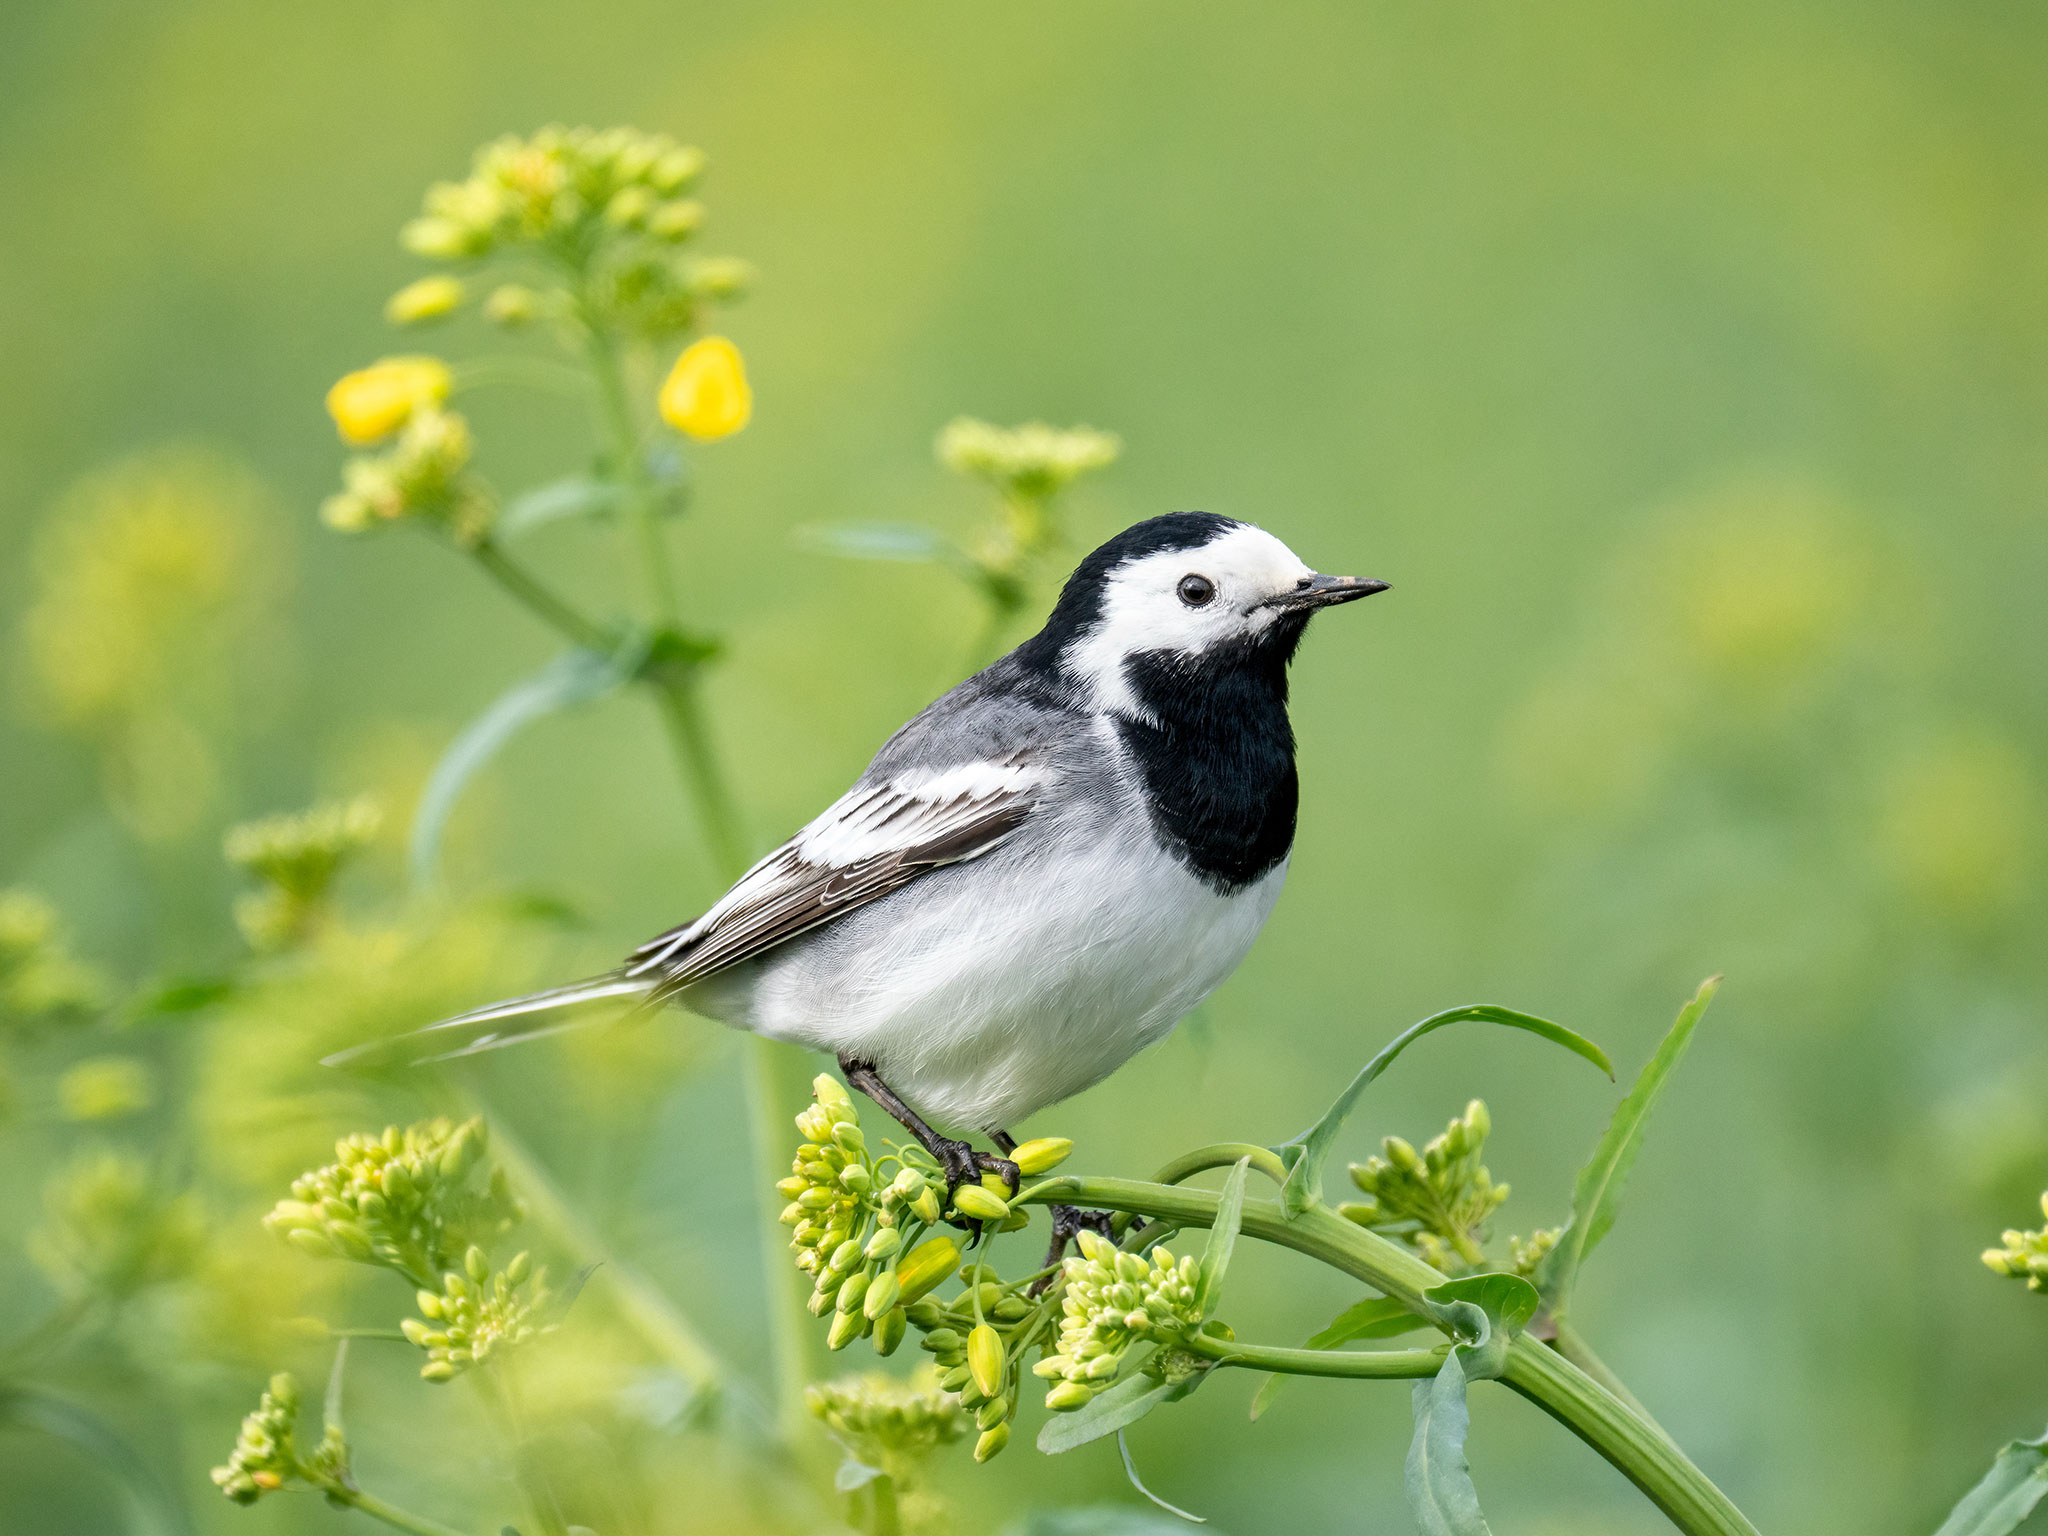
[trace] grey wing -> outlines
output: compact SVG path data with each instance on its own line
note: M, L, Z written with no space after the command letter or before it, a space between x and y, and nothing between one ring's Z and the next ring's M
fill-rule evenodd
M697 920L659 936L633 952L619 974L652 982L646 1005L653 1006L686 988L899 889L929 871L979 857L1007 839L1028 819L1052 775L1028 753L1018 752L1002 759L905 772L858 785L792 839L753 867L719 902Z

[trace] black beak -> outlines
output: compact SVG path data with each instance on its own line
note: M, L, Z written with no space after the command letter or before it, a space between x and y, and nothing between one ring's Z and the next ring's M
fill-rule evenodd
M1288 610L1312 610L1348 602L1388 590L1390 583L1376 579L1316 574L1301 579L1293 590L1268 599L1260 605Z

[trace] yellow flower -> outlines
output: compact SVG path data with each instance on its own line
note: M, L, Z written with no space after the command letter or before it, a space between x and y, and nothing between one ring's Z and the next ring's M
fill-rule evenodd
M728 436L744 428L751 416L751 394L740 352L728 338L713 336L700 339L682 352L658 395L661 415L671 426L699 440L710 441Z
M369 367L345 375L328 392L325 403L344 441L356 446L376 443L402 428L421 405L444 402L453 382L447 364L432 356L402 356L383 359Z

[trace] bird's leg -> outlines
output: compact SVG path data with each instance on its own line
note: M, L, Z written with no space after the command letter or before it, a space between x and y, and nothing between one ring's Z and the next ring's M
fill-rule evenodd
M1021 1174L1015 1163L1006 1158L976 1151L969 1142L943 1137L882 1081L873 1064L841 1055L838 1064L847 1081L900 1122L938 1163L945 1175L949 1196L959 1185L977 1182L983 1172L999 1173L1013 1195L1021 1186ZM1003 1136L998 1144L1011 1151L1015 1145Z
M1051 1270L1060 1264L1068 1244L1080 1230L1092 1230L1113 1242L1113 1212L1083 1209L1071 1205L1055 1203L1047 1207L1052 1226L1051 1240L1042 1268ZM1003 1153L1014 1152L1017 1144L1007 1132L996 1130L990 1132L991 1138ZM1048 1274L1032 1286L1031 1295L1038 1295L1049 1287L1055 1276Z

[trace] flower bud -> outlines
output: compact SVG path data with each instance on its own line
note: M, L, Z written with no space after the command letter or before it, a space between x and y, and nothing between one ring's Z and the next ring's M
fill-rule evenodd
M344 441L356 446L373 445L399 430L421 406L437 405L446 400L453 378L444 362L430 356L390 357L346 375L329 390L325 403Z
M869 1239L863 1250L867 1258L875 1260L885 1259L897 1252L901 1244L901 1235L899 1230L893 1227L879 1227Z
M507 329L515 329L531 323L540 313L540 296L530 288L516 284L504 284L494 289L483 304L483 314L491 322Z
M1046 1406L1054 1412L1067 1412L1077 1410L1092 1400L1095 1390L1084 1382L1069 1380L1061 1382L1049 1391L1046 1398Z
M464 1267L470 1279L480 1284L487 1278L490 1273L488 1259L481 1247L473 1244L466 1251L464 1259Z
M866 1321L858 1312L841 1311L835 1317L827 1336L828 1348L834 1351L843 1349L861 1334L862 1328Z
M676 193L701 175L705 162L704 152L692 146L682 146L662 154L648 170L647 180L656 189L665 193Z
M430 1382L443 1383L452 1379L455 1373L455 1366L448 1358L431 1360L421 1368L420 1377Z
M385 316L389 322L398 325L413 325L444 317L460 306L465 296L464 286L460 280L445 274L420 278L395 292L385 305Z
M885 1357L893 1354L905 1335L907 1327L907 1321L903 1308L897 1307L875 1320L874 1344L878 1354Z
M1024 1175L1033 1176L1045 1173L1058 1166L1071 1154L1073 1143L1069 1138L1036 1138L1019 1145L1009 1157Z
M967 1365L963 1364L947 1370L940 1380L940 1385L943 1390L956 1393L971 1384L971 1371Z
M1009 1416L1009 1403L1005 1396L997 1396L982 1405L975 1415L977 1427L984 1430L991 1429L1007 1420Z
M953 1208L962 1215L977 1220L1002 1220L1010 1214L1009 1207L1004 1200L977 1184L964 1184L953 1192Z
M862 1269L848 1276L839 1289L836 1302L837 1309L843 1313L859 1310L864 1295L872 1281L872 1272Z
M676 429L701 441L714 441L736 433L746 425L751 415L751 393L740 352L729 339L719 336L704 337L682 351L659 394L659 408L663 419Z
M1010 1427L1006 1422L987 1430L980 1435L974 1450L974 1457L977 1463L986 1462L999 1453L1006 1445L1010 1437Z
M936 1223L943 1214L938 1191L928 1184L910 1202L910 1209L919 1219L927 1224Z
M701 226L704 216L704 206L695 200L681 199L663 203L653 209L646 219L646 227L649 233L660 239L671 241L683 241L693 234Z
M509 1284L516 1287L524 1284L531 1270L531 1260L529 1252L521 1251L512 1258L504 1272L505 1277Z
M994 1397L1000 1392L1004 1373L1005 1351L1000 1335L994 1327L984 1323L976 1326L968 1335L968 1364L975 1384L985 1397Z
M935 1237L919 1245L900 1260L896 1272L900 1285L900 1299L906 1304L918 1301L948 1278L961 1255L957 1245L950 1237Z
M882 1315L895 1307L900 1295L900 1282L895 1272L884 1270L866 1288L861 1304L865 1316L871 1320L879 1319Z
M294 1228L285 1232L284 1236L288 1242L310 1256L321 1258L332 1258L337 1256L337 1250L324 1233L315 1229L303 1228Z

